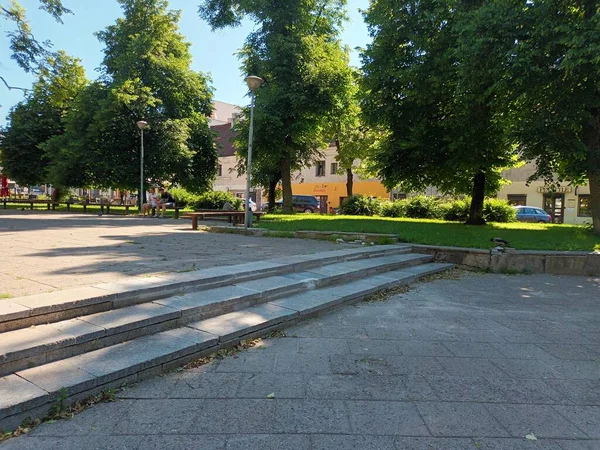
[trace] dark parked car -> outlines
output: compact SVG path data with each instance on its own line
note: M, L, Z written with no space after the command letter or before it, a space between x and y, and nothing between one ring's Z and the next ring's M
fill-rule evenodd
M312 196L304 195L293 195L292 202L292 206L294 211L307 213L313 213L319 211L319 202L316 197ZM275 203L276 208L281 208L283 204L283 200L280 200ZM268 208L268 203L263 204L263 209Z
M552 223L552 218L547 212L542 209L537 207L523 206L516 206L515 208L517 211L517 220L523 222Z

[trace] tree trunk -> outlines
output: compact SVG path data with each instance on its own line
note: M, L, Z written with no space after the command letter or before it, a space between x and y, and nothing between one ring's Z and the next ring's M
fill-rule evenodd
M483 217L483 209L485 194L485 190L486 176L484 171L481 171L474 176L473 181L473 191L469 214L466 224L471 225L485 225L485 221Z
M289 155L283 155L280 161L283 201L283 212L290 215L293 211L292 202L291 171L291 163Z
M352 168L347 168L346 171L347 180L346 184L347 192L347 196L349 197L353 195L353 175Z
M592 118L590 122L584 126L583 133L583 142L587 149L587 169L590 191L590 205L591 209L594 233L600 234L600 109L593 109L591 112Z
M275 203L276 191L278 181L273 180L269 182L268 191L268 209L269 211L273 211L275 207Z

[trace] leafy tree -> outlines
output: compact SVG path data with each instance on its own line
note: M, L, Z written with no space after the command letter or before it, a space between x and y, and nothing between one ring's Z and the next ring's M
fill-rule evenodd
M363 172L362 167L370 156L374 152L379 140L380 134L364 122L360 105L362 101L359 88L359 73L347 67L346 79L342 86L341 94L336 103L330 119L331 133L337 152L336 159L339 165L339 171L345 173L347 197L353 197L354 171Z
M4 136L0 148L0 156L6 173L21 185L34 185L50 181L47 172L48 159L43 146L51 137L64 133L63 117L69 109L75 97L87 82L84 70L79 60L68 56L62 51L55 56L50 56L44 64L40 66L38 78L24 100L11 109L8 118L8 124L3 131Z
M512 76L516 87L521 95L513 106L516 136L524 156L537 163L537 171L532 178L542 178L550 182L566 180L579 184L589 181L594 232L600 233L600 83L598 75L600 68L600 7L596 0L537 0L528 4L519 21L524 33L520 39Z
M4 19L14 26L5 32L9 40L9 47L12 53L11 57L14 59L21 68L28 72L32 71L36 72L43 67L48 60L53 56L49 50L50 44L48 41L40 42L34 36L26 17L25 10L17 0L11 0L9 5L5 6L0 2L0 19ZM62 23L62 16L71 12L62 5L61 0L39 0L40 5L40 9L44 10L50 14L58 22ZM25 89L9 85L10 84L0 75L0 79L9 90L14 89L20 89L26 91Z
M494 193L499 187L501 170L511 165L514 159L513 148L506 132L505 105L507 96L506 75L511 53L514 49L516 34L514 24L520 10L513 1L490 2L463 0L426 0L419 2L375 0L365 15L374 42L363 52L365 103L364 110L370 123L384 128L388 135L373 157L377 167L377 174L389 188L400 185L409 190L422 190L428 186L436 186L443 191L473 195L467 224L483 224L483 202L486 193Z
M240 55L244 72L262 77L267 83L256 93L256 109L254 143L257 154L268 153L275 157L278 169L274 168L270 175L281 175L283 194L283 208L285 212L292 212L291 171L310 163L317 153L328 144L329 137L326 132L327 122L343 84L343 74L347 56L337 39L339 26L344 17L344 0L305 1L299 0L278 0L267 2L260 0L205 0L200 7L200 15L215 29L238 25L246 16L255 22L257 29L249 35Z
M120 0L125 16L96 36L105 44L105 56L101 68L102 78L88 87L76 101L66 120L66 134L49 142L49 150L54 156L54 175L60 179L76 178L80 184L101 187L116 187L132 190L139 186L140 133L135 123L142 118L150 124L144 132L144 177L153 181L167 180L180 183L192 192L202 192L210 188L216 172L217 153L207 121L212 109L212 93L206 76L190 70L191 58L188 44L178 30L179 12L167 11L168 3L164 0Z

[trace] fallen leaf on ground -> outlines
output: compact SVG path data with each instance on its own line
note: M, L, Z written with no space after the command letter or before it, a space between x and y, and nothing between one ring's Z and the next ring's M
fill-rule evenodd
M524 437L529 440L536 441L537 439L537 437L532 433L529 434Z
M274 399L275 398L275 394L273 393L269 393L271 394L268 394L266 398L270 399Z

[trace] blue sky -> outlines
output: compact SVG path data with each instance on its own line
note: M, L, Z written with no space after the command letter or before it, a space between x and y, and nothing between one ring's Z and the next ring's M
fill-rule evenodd
M200 0L170 0L171 9L183 10L180 25L181 33L192 43L191 50L193 57L192 69L211 73L215 93L215 99L234 104L244 104L247 90L239 69L239 61L234 54L242 45L247 35L253 28L253 23L246 23L239 28L222 30L213 33L205 22L198 17L197 10ZM89 79L97 78L95 70L100 64L103 57L102 46L93 34L111 24L121 15L121 9L116 0L63 0L64 5L75 13L65 17L63 25L57 23L45 13L38 10L39 0L20 0L21 5L25 7L35 36L40 40L51 39L55 50L62 49L71 55L81 59ZM370 41L366 27L358 10L368 8L369 0L348 0L350 22L346 24L342 37L345 44L352 48L363 47ZM13 86L30 87L34 77L25 73L10 60L8 49L8 42L4 34L4 22L0 29L0 74ZM4 123L10 107L23 99L23 92L15 90L9 92L4 86L0 84L0 124ZM353 50L351 64L359 66L358 53Z

